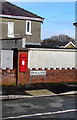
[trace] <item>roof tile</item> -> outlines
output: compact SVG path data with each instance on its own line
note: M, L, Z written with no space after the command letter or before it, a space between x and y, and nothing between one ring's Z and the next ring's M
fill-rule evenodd
M26 10L23 9L13 4L8 2L1 2L2 0L0 0L0 6L2 6L2 8L0 9L0 14L3 14L3 15L24 16L24 17L41 18L41 19L45 19L35 14ZM2 9L2 10L1 10Z

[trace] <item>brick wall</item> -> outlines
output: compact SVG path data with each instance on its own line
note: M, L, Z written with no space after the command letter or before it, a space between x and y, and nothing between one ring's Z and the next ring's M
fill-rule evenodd
M71 68L66 69L62 68L62 69L57 68L55 69L51 68L49 69L45 68L47 69L38 68L40 69L32 68L34 69L29 69L27 65L27 69L26 72L21 72L19 71L20 65L20 54L28 54L28 50L17 50L15 51L14 52L14 63L13 70L10 70L8 67L6 70L2 70L0 67L0 84L6 84L4 85L15 84L25 84L40 83L49 83L53 82L51 83L56 82L77 82L77 69L74 68L70 69ZM37 71L35 72L40 71L46 71L46 74L44 75L30 75L31 70L32 71Z
M14 69L15 70L11 70L8 68L5 69L7 70L2 70L0 67L0 84L6 85L15 84L16 84L16 70Z
M12 70L11 71L8 67L6 70L2 70L0 67L0 84L7 85L14 84L18 83L16 84L25 84L40 83L49 83L53 82L51 83L58 82L77 82L77 69L61 69L63 70L57 69L49 69L51 70L45 69L46 73L46 75L30 75L30 71L29 69L28 68L26 72L18 72L18 79L16 76L16 69ZM41 69L36 70L38 69L35 69L31 70L32 71L43 71L45 70Z
M18 53L18 60L17 67L18 65L17 70L17 77L18 75L17 80L18 81L17 84L24 84L39 83L43 83L58 82L76 82L77 80L77 69L74 68L70 69L71 68L63 69L65 68L59 69L60 68L52 69L54 68L47 69L47 68L43 70L44 69L40 68L38 70L35 68L34 68L30 70L27 66L27 71L25 72L21 72L19 71L20 61L20 54L28 54L28 50L19 50ZM46 71L46 75L30 75L30 71Z
M77 81L77 76L76 78L77 74L76 76L77 72L77 70L75 69L68 69L70 68L66 69L62 68L64 69L59 70L61 69L57 69L55 70L53 69L49 71L48 69L47 72L47 79L50 83L50 81L55 82L63 82L61 81L66 82L73 82Z
M49 83L53 82L51 83L60 82L77 82L77 69L73 69L75 68L71 69L61 69L63 70L57 69L49 69L51 70L46 69L46 75L30 75L30 71L29 68L26 73L18 73L20 74L19 77L20 75L19 80L19 84L25 84L40 83ZM34 70L30 70L33 71L39 71L35 69ZM42 72L42 69L41 70Z
M21 72L19 71L20 65L20 54L28 54L28 51L26 50L19 50L18 53L18 58L17 62L18 60L17 67L17 84L27 84L29 80L29 71L28 66L26 72ZM28 65L28 64L27 63L27 65Z

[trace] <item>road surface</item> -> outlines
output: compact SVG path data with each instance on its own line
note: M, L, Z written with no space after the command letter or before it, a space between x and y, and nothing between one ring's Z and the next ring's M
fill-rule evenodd
M25 120L25 118L29 120L29 118L31 118L30 120L34 119L35 118L66 118L64 119L69 118L77 119L77 115L76 117L77 111L77 106L76 104L77 96L73 95L67 95L65 96L57 96L41 97L34 97L22 99L15 100L5 101L2 102L2 118L0 119L7 120L5 119L10 120Z

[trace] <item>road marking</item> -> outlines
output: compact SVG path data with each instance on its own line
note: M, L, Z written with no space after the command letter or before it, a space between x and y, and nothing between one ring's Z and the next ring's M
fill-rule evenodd
M13 117L11 117L1 118L1 120L14 119L22 118L29 117L40 116L45 115L49 115L58 114L70 112L76 112L77 110L77 109L70 109L68 110L60 111L54 112L50 112L42 113L38 113L34 114L24 115Z

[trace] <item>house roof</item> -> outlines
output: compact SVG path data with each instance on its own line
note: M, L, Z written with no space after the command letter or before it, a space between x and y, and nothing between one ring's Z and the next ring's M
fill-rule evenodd
M2 6L1 10L2 9L1 11L0 9L0 15L2 15L2 17L9 17L7 16L11 17L15 17L15 16L20 18L21 16L22 20L24 18L29 18L40 19L38 20L42 21L45 19L33 13L23 9L13 4L6 1L2 2L2 0L0 0L0 6Z
M65 42L57 41L53 41L48 43L44 43L42 42L41 44L42 46L50 48L68 48L66 47L70 44L72 44L74 48L75 46L71 41L69 42Z
M65 45L64 48L68 47L70 44L75 48L75 47L74 43L70 41L70 42Z

